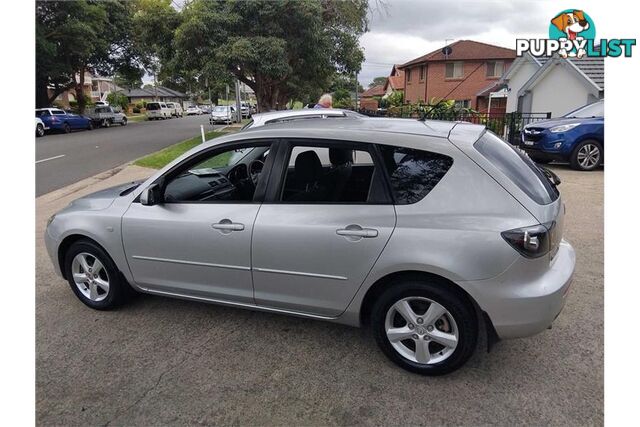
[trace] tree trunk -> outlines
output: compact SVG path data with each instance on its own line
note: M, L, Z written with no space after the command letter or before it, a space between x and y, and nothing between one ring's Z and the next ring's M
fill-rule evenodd
M38 79L36 85L36 108L44 108L50 105L47 80L45 79Z
M79 72L79 81L76 82L76 96L79 113L80 115L84 114L85 109L86 105L86 98L84 92L84 86L85 78L84 74L86 68L82 67Z

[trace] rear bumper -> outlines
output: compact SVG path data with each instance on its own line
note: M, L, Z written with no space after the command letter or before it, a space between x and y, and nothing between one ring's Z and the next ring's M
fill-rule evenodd
M541 332L549 327L564 307L575 269L575 252L570 244L563 240L557 253L543 274L539 274L540 266L532 268L532 263L548 263L548 259L533 260L519 259L503 273L495 278L487 280L464 282L463 285L489 317L499 338L504 339L529 336Z

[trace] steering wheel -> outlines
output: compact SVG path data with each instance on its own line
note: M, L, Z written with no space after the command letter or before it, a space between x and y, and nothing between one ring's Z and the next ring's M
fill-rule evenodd
M252 161L249 165L248 169L249 175L254 186L257 186L258 180L261 172L264 166L264 164L261 160L257 160L257 159Z
M248 170L246 164L241 163L234 167L228 172L227 177L234 185L240 182L240 181L248 179L249 175Z

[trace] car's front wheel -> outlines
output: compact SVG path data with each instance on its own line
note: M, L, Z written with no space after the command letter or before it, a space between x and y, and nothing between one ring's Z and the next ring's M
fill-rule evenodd
M478 326L474 309L468 301L452 289L450 284L444 281L434 279L429 281L415 280L406 280L393 284L381 294L372 308L371 321L377 343L386 356L402 368L423 375L442 375L456 370L466 362L474 352L478 335Z
M128 118L124 117L121 122L121 126L126 126L127 124L127 119Z
M602 144L594 140L585 140L576 146L573 151L570 159L572 168L575 169L585 171L590 171L599 167L602 163L604 155Z
M94 309L103 310L114 308L124 301L128 285L123 281L115 264L110 257L100 246L89 240L80 240L71 245L65 256L64 264L66 276L73 291L84 304Z
M69 133L71 132L71 128L68 123L64 123L63 126L63 132L65 133Z

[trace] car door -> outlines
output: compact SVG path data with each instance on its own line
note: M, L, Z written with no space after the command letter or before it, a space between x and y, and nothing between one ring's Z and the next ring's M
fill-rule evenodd
M130 269L136 283L143 288L161 293L247 303L253 303L253 291L250 258L252 229L264 190L256 191L255 188L264 188L271 165L269 156L256 161L249 161L258 154L268 152L271 142L261 142L257 144L236 143L212 149L187 160L157 180L163 200L155 205L144 205L138 201L133 202L122 218L123 243ZM252 176L253 180L247 173L251 164Z
M270 307L331 317L336 316L343 312L373 266L392 233L396 220L395 211L383 180L383 174L371 145L321 141L291 141L283 142L273 173L267 198L255 221L252 248L252 264L256 304Z

